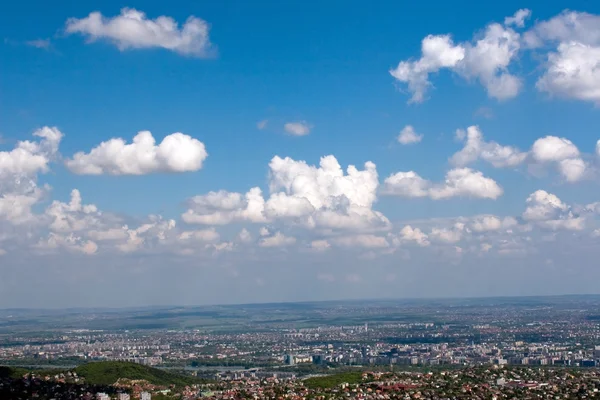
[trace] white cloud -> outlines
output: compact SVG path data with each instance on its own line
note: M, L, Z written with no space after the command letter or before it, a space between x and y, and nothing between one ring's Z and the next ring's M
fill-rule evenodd
M238 241L242 243L250 243L252 240L252 236L249 231L244 228L239 232L239 233L237 237Z
M398 237L400 243L413 242L422 247L429 246L430 243L428 239L428 235L424 233L418 228L414 228L409 225L405 225L401 230Z
M184 222L192 224L217 225L224 225L236 221L267 222L264 213L264 200L260 188L256 187L251 189L244 195L237 193L223 191L215 192L210 192L206 195L192 197L188 202L189 209L181 216Z
M310 228L345 230L369 230L388 229L391 223L384 215L372 209L379 184L375 163L367 162L363 171L350 164L345 174L335 157L327 156L322 158L318 167L309 165L305 162L276 156L270 162L269 186L271 195L265 202L260 188L254 188L244 195L222 191L194 197L188 201L189 209L181 216L185 222L212 225L222 225L237 221L262 222L285 220Z
M45 215L50 219L49 229L54 232L70 233L89 229L100 226L100 221L101 215L96 206L92 204L86 205L82 205L82 198L80 192L76 189L71 191L70 203L64 203L56 200L52 202L45 211Z
M555 163L558 170L568 182L574 182L582 179L586 171L586 163L581 159L579 150L569 139L552 136L546 136L535 141L531 150L531 154L534 160L540 163Z
M339 237L331 240L337 245L343 247L347 247L354 248L352 247L375 248L384 248L389 247L389 243L387 241L385 237L378 236L369 234L362 234L364 235L359 235Z
M511 217L500 218L496 216L492 215L483 215L481 216L476 216L470 221L469 226L474 232L485 232L498 231L504 229L509 229L519 224L515 218Z
M208 154L203 143L196 139L181 133L174 133L166 136L158 146L150 131L141 131L134 138L132 143L128 144L122 138L114 138L100 144L88 153L80 152L75 154L72 159L66 161L66 166L73 172L77 174L98 175L102 174L119 175L140 175L158 172L188 172L200 170Z
M259 246L267 248L274 247L283 247L295 244L297 239L293 237L286 236L280 232L276 232L273 236L265 237L258 242Z
M505 22L506 26L496 23L488 25L483 35L476 38L471 42L460 43L455 45L450 35L430 35L423 39L421 49L422 54L420 60L413 60L401 61L396 68L391 70L390 74L399 81L407 84L412 95L410 102L421 102L425 100L426 92L432 85L429 79L429 75L445 68L455 72L467 79L477 79L486 89L489 96L501 100L516 96L521 88L521 80L508 71L508 67L516 57L520 48L520 35L508 26L515 25L520 26L526 17L526 10L520 10L512 17L507 18Z
M462 239L464 231L464 224L460 223L456 223L452 228L441 228L433 227L429 235L429 238L434 241L441 243L449 244L453 244L458 242Z
M453 155L450 160L453 165L460 166L466 166L480 159L484 160L497 168L514 167L524 162L527 156L527 152L522 152L517 148L510 146L503 146L493 141L486 142L481 131L478 126L469 126L466 131L462 130L457 130L456 137L465 143L463 149Z
M403 145L413 144L421 142L423 135L421 134L417 134L414 129L411 125L406 125L402 130L397 138L398 142Z
M533 28L525 33L523 39L527 46L534 48L543 46L548 42L577 42L590 45L600 45L600 16L583 12L571 11L566 10L551 19L537 22Z
M569 42L559 44L557 51L548 54L547 69L537 82L536 86L539 90L555 96L593 102L600 106L600 46L596 47L576 42Z
M505 17L504 24L508 26L510 25L514 25L521 28L525 26L525 20L529 18L531 15L531 11L528 9L519 9L513 16L509 17Z
M598 140L596 144L596 154L599 158L600 156L600 140Z
M20 141L12 151L0 151L0 179L5 179L8 177L18 176L22 177L25 176L29 177L35 174L48 172L49 168L49 164L57 154L59 145L64 135L55 127L44 127L35 131L32 135L41 140L35 141Z
M326 240L315 240L310 243L310 248L314 250L319 252L327 250L331 248L331 247L330 243Z
M401 61L395 69L390 70L390 74L399 81L407 84L409 90L412 94L410 101L418 103L425 101L426 91L432 86L428 79L430 73L438 72L442 68L454 68L465 56L465 50L463 46L459 45L454 45L450 35L429 35L423 39L421 46L422 57L416 61Z
M92 12L87 17L79 19L71 18L66 22L65 31L69 34L79 33L87 37L90 42L101 39L105 39L113 43L122 51L130 49L161 48L173 51L179 54L202 57L210 55L211 45L209 38L209 27L206 21L190 15L181 27L173 18L166 16L160 16L155 19L148 19L143 12L129 8L123 8L120 15L113 17L105 17L99 12Z
M428 197L435 200L444 199L455 197L466 197L490 199L496 199L503 194L503 190L493 179L485 177L481 172L473 170L469 168L458 168L448 171L444 183L433 183L420 177L419 175L412 171L393 174L384 180L385 194L406 197Z
M564 203L556 196L543 190L538 190L529 196L526 202L527 207L522 216L524 220L534 223L541 227L554 230L583 230L585 221L584 218L574 214L570 207Z
M548 51L547 56L546 70L539 79L536 85L538 89L553 96L576 99L600 104L600 16L583 12L569 11L567 10L548 20L537 22L533 28L524 34L524 42L531 48L546 48L557 43L556 51Z
M56 128L44 127L37 130L32 135L39 139L35 141L19 141L11 151L0 151L0 220L7 220L12 224L20 224L35 221L31 208L40 201L48 191L48 187L39 188L37 184L37 174L49 172L49 164L57 158L59 145L64 135Z
M264 120L262 120L257 123L257 129L262 130L266 129L267 126L269 121L266 119Z
M40 252L48 252L55 251L59 249L64 249L70 252L76 253L80 253L88 255L92 255L96 253L98 249L98 247L96 243L90 240L86 240L71 233L66 235L54 233L50 233L47 238L43 238L33 247Z
M220 236L218 232L213 228L209 228L210 229L188 231L184 231L179 234L178 239L183 241L192 240L204 242L214 242L219 240Z
M299 121L297 122L289 122L284 125L284 130L289 134L295 136L304 136L309 134L311 130L311 126L309 126L307 122L303 121Z

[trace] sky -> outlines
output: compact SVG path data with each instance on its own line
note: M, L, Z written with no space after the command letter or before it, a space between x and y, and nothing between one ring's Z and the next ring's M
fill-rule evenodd
M202 1L62 2L60 6L28 0L0 5L0 307L75 307L209 304L371 298L458 297L600 293L598 259L600 255L600 4L592 1L420 2L308 1Z

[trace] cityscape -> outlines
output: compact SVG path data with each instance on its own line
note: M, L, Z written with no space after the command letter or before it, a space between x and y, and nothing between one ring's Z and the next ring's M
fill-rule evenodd
M183 385L163 385L135 379L136 375L113 382L112 392L89 392L101 400L176 395L186 399L207 398L269 398L268 391L281 391L291 398L340 393L347 397L367 398L384 393L413 397L425 391L456 390L459 381L471 393L480 391L498 396L515 390L539 394L567 390L557 382L569 375L569 390L579 391L585 384L587 396L596 393L600 386L600 296L577 296L420 300L379 300L153 308L114 310L70 310L49 312L41 310L7 310L0 312L0 363L16 370L25 369L24 376L66 383L86 383L86 366L114 365L135 365L190 379ZM99 330L98 324L113 328ZM432 388L432 381L443 383Z

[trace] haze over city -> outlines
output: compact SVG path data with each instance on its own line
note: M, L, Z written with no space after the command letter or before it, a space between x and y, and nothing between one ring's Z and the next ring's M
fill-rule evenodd
M0 308L127 307L131 306L224 304L349 299L599 294L600 134L600 3L585 1L427 2L303 1L121 2L112 1L56 3L25 1L2 5L0 24Z

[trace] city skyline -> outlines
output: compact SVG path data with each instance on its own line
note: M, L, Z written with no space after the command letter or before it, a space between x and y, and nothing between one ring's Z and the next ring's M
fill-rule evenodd
M3 308L125 307L158 304L172 305L258 303L373 298L449 298L598 293L600 224L600 134L597 129L600 96L600 6L584 2L507 2L500 4L386 4L370 5L358 0L319 5L296 1L282 3L266 1L201 4L148 2L71 4L56 8L37 1L6 5L0 19L0 54L2 58L0 128L0 302Z

